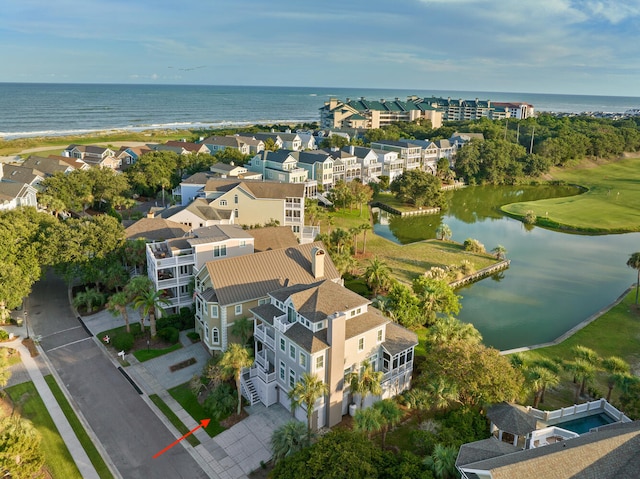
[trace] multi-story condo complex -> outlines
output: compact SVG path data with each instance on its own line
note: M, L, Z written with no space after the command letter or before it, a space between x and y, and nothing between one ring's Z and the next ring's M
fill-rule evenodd
M442 124L442 112L432 105L414 98L406 102L398 99L392 100L369 101L363 97L357 100L346 99L344 102L332 97L320 110L320 118L321 128L340 128L373 129L382 127L398 121L413 121L421 119L429 120L434 128L439 128Z
M260 402L267 406L278 403L290 409L290 401L287 394L305 373L317 376L330 387L328 395L315 402L313 415L313 428L336 426L348 411L350 402L355 400L346 379L350 373L359 371L365 361L369 362L375 370L383 373L381 398L393 397L410 387L414 350L418 343L416 334L386 319L378 310L371 307L368 300L330 280L323 280L310 284L298 284L270 292L267 303L251 308L254 320L255 362L242 376L243 392L252 403ZM302 408L295 412L297 419L304 420L306 413ZM321 260L325 252L317 249L311 252ZM368 405L380 398L368 398L364 405Z
M377 182L379 177L383 174L382 172L383 162L380 160L378 155L373 149L364 147L347 146L342 149L355 157L360 167L361 179L363 183Z
M497 119L509 118L524 119L534 115L534 106L523 102L493 102L489 100L467 100L435 97L427 98L420 98L416 96L410 96L407 101L391 100L370 101L363 98L356 100L347 99L344 102L334 98L330 99L320 110L320 120L322 128L343 128L366 129L379 128L398 121L415 121L421 119L430 119L433 128L439 128L443 121L466 120L473 120L482 118Z

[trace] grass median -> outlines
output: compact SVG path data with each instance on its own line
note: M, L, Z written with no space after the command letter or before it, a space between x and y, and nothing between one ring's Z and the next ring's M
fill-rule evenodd
M44 378L61 408L83 448L87 454L92 464L96 470L100 478L107 479L113 477L107 465L72 408L56 381L51 374L44 377Z
M31 421L42 437L41 447L45 457L45 467L53 479L83 479L67 447L59 433L42 399L34 386L33 382L29 381L21 384L6 388L6 392L10 397L22 417Z

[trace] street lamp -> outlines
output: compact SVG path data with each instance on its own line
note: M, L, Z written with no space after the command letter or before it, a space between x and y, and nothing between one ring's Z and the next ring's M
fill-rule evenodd
M26 339L29 339L29 331L27 317L28 319L27 311L28 310L24 309L23 314L24 322L26 330Z

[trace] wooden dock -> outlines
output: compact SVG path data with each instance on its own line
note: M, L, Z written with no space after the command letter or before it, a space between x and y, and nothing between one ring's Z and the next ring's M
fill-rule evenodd
M436 214L440 212L440 207L430 208L423 208L421 207L415 210L405 211L401 211L388 205L384 203L378 202L372 202L370 207L377 207L390 213L403 217L421 215Z
M503 260L503 261L482 269L470 275L465 276L459 280L454 281L448 284L454 289L456 289L467 284L477 281L491 275L509 268L510 260Z

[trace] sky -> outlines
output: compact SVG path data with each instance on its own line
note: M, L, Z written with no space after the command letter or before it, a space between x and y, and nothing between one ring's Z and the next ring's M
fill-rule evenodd
M121 83L292 86L372 88L640 96L640 0L325 0L317 2L283 0L81 0L2 0L0 11L0 82Z

